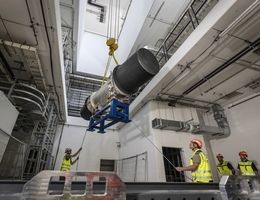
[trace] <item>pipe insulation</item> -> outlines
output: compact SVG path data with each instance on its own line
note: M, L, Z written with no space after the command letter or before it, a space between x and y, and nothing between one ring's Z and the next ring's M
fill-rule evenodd
M120 101L124 102L128 100L129 96L137 92L140 86L141 86L156 75L159 71L159 65L157 60L153 54L148 50L144 48L141 48L129 58L121 65L115 67L112 74L108 77L107 81L98 91L87 97L84 105L81 110L81 115L85 120L89 120L92 115L103 108L104 106L108 105L111 99L115 98Z

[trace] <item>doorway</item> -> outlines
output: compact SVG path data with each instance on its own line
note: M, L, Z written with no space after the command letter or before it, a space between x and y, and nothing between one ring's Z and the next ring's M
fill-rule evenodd
M185 182L185 179L183 174L179 172L164 158L164 166L165 170L166 182ZM173 148L163 147L162 146L163 154L173 165L177 167L178 166L182 167L182 160L181 153L182 149L180 148Z

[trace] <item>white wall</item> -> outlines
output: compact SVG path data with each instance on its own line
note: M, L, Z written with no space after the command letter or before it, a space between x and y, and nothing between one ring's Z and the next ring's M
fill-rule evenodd
M121 158L126 158L134 156L142 153L147 152L147 157L148 169L147 167L148 182L157 181L158 181L158 177L156 171L156 165L155 150L153 146L151 145L150 141L154 143L153 136L153 135L151 127L151 121L152 119L150 114L149 113L151 109L150 105L148 102L143 108L136 116L132 117L132 122L129 123L124 125L120 130L120 136L119 134L121 145L119 156ZM141 175L141 174L138 175L142 176L146 176L145 174ZM146 134L147 138L143 135Z
M82 43L80 49L79 58L77 66L77 71L79 71L96 75L103 76L104 74L107 62L109 56L108 55L109 49L107 45L106 44L106 37L86 32L85 31L82 39ZM111 60L111 64L115 67L113 60ZM109 74L108 72L107 77Z
M64 126L62 131L62 127L59 127L59 131L56 135L55 143L54 145L56 148L52 150L54 156L58 147L58 153L57 160L55 166L55 170L60 170L61 165L64 154L66 148L72 148L72 154L76 152L82 145L82 150L79 156L80 158L77 166L76 162L71 168L71 170L94 171L99 171L100 167L100 159L108 159L115 160L119 158L117 143L119 140L118 134L119 135L118 131L106 129L106 133L102 134L95 132L86 131L87 127L87 121L80 118L74 117L68 117L68 122ZM59 148L58 146L60 135L62 133ZM85 134L85 139L83 138Z
M153 129L154 137L156 144L156 146L162 149L162 147L178 148L182 148L182 157L184 166L189 166L190 159L193 153L191 149L189 149L189 144L192 139L197 138L201 140L205 144L204 139L202 135L194 135L190 133L182 132L178 132L166 130ZM191 123L198 124L199 122L197 114L196 109L192 108L180 107L169 107L167 103L151 101L152 109L151 116L152 114L152 120L155 118L159 118L171 120L182 121L186 121L194 119ZM165 174L164 163L162 155L156 150L157 171L158 175L158 181L166 181ZM185 172L185 175L191 178L191 172ZM205 149L205 145L203 145L202 150L207 155L207 150ZM191 180L186 177L186 182Z
M225 160L230 161L233 165L233 167L237 169L237 165L240 160L238 153L243 150L248 153L249 157L248 159L254 161L259 170L260 167L260 156L259 158L260 146L259 144L260 140L260 125L259 121L260 117L260 103L260 96L251 100L241 104L229 109L228 106L224 108L230 126L231 132L230 136L224 137L211 137L210 141L215 160L217 163L215 155L219 153L223 154ZM215 124L215 123L211 115L210 117L205 116L205 123L211 125ZM238 102L234 102L235 105Z
M195 109L187 108L175 108L167 106L167 103L158 102L150 101L132 118L133 124L132 122L125 125L120 129L120 140L121 144L120 153L120 158L124 158L133 156L147 151L148 161L147 159L148 167L148 174L147 172L149 182L155 181L164 182L166 181L165 174L163 158L162 154L159 152L162 152L162 147L182 148L183 152L184 161L184 165L189 165L189 161L191 156L193 152L189 149L189 145L190 141L194 138L200 139L204 144L204 140L202 135L197 135L195 136L189 133L177 132L165 130L152 129L152 123L151 123L154 118L161 118L165 119L181 121L185 121L190 120L193 116L194 123L198 123L198 119L197 114ZM203 146L202 150L207 154L206 150ZM187 176L192 177L188 171ZM143 134L144 132L147 136L147 139ZM135 123L137 126L136 128Z

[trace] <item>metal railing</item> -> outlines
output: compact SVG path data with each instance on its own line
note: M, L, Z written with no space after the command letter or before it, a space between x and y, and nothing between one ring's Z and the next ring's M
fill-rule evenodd
M146 182L147 180L147 152L145 152L131 157L121 159L116 161L116 172L123 182Z
M163 67L164 65L170 58L178 49L190 35L199 25L201 22L216 4L217 4L218 0L194 0L186 9L184 13L182 14L169 33L165 38L162 43L159 49L155 52L153 51L159 63L160 67Z

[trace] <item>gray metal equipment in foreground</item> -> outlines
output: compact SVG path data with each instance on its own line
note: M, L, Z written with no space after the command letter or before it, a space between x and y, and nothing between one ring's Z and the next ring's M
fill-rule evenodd
M145 182L123 183L115 173L109 172L78 172L46 171L42 171L26 183L22 181L18 182L6 181L0 181L0 198L5 200L10 199L62 199L103 200L175 200L253 200L260 199L260 192L259 177L226 176L222 178L220 183L173 183ZM65 176L66 178L65 182L59 181L50 181L52 177L57 177L59 176ZM93 182L95 177L105 177L107 182ZM86 181L74 181L73 177L82 177L86 179ZM250 186L247 180L250 180L251 185Z
M221 196L223 200L259 200L260 198L260 177L258 176L223 176L219 184L220 192L221 192Z

